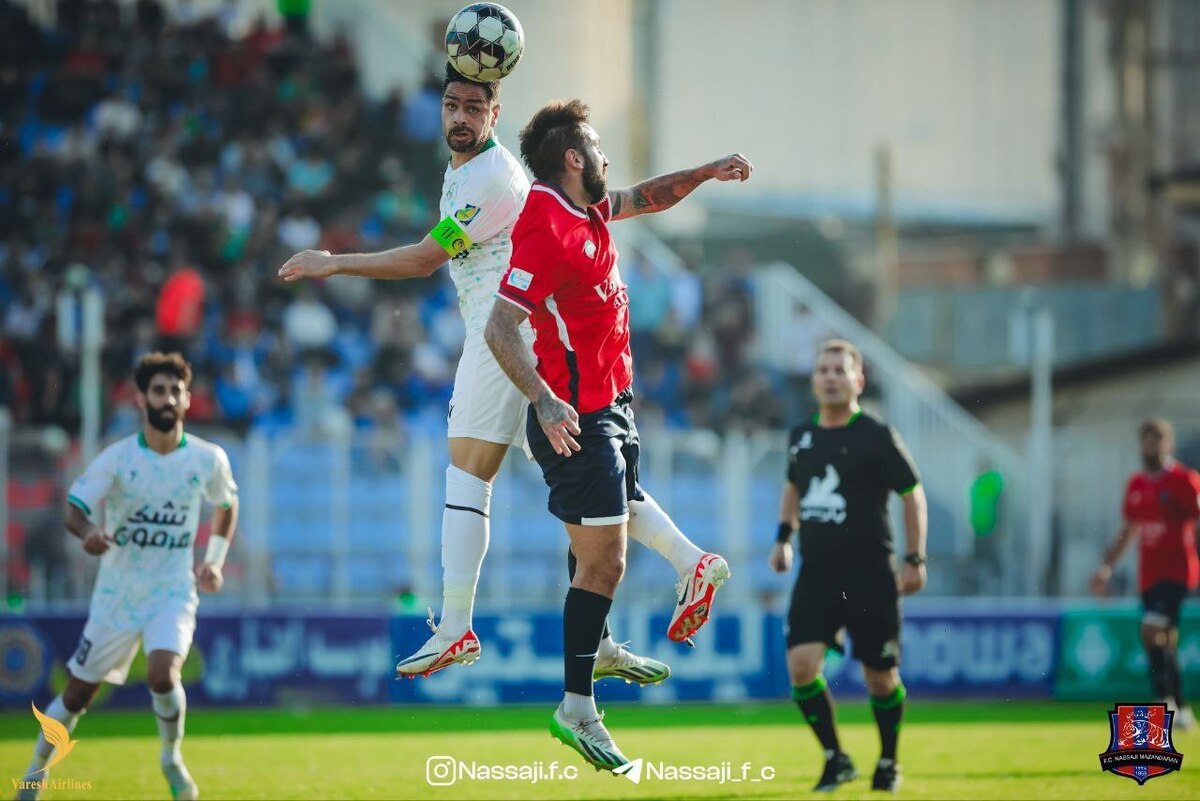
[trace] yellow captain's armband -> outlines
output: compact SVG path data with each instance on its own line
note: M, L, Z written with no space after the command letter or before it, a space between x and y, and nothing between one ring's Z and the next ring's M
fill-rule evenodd
M435 225L428 235L446 251L449 256L454 257L466 251L472 246L473 242L456 220L452 216L447 216Z

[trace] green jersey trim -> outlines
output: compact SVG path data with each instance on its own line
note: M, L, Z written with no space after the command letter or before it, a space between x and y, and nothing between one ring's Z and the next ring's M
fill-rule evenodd
M842 427L847 427L855 422L861 415L863 411L859 410L854 412ZM818 412L812 416L812 423L819 426L820 422L820 413Z
M90 508L83 500L72 494L68 494L68 502L77 507L90 517L91 513L92 513Z

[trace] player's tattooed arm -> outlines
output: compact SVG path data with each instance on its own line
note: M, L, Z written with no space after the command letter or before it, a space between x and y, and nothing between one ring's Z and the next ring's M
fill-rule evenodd
M528 315L525 310L507 301L497 301L494 305L485 328L485 339L497 362L514 384L532 403L541 426L556 453L567 457L581 448L572 436L579 434L578 415L572 407L558 398L538 374L519 331L519 326Z
M745 182L753 171L753 166L742 154L735 154L702 166L652 178L625 189L613 190L609 192L612 219L617 220L639 215L663 211L672 207L706 181L712 179L723 181L736 180Z

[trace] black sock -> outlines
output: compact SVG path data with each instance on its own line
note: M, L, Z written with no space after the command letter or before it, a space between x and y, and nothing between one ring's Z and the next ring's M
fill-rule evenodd
M1166 685L1168 693L1174 700L1177 709L1182 709L1186 704L1184 697L1182 683L1182 672L1179 664L1178 651L1174 648L1163 648L1164 664L1166 668Z
M568 545L568 568L569 582L573 582L577 567L577 559L573 552L572 548ZM601 638L602 640L611 636L607 619L606 617Z
M824 676L819 676L811 682L802 686L792 686L792 697L814 732L821 745L826 751L841 752L834 716L834 706Z
M890 760L895 763L899 733L906 695L906 691L904 685L899 683L893 693L887 697L879 698L872 696L870 700L872 708L879 730L881 742L881 760Z
M587 696L592 696L592 678L596 656L605 621L612 603L611 599L587 590L571 587L568 591L564 607L563 621L564 629L564 659L565 691Z
M1168 670L1165 649L1157 646L1146 648L1153 692L1156 698L1166 698L1170 694L1171 689L1168 683Z

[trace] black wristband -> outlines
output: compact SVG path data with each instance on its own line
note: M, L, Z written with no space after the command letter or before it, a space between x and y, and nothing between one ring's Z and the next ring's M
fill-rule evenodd
M790 523L783 523L781 522L778 527L777 531L776 540L777 543L789 543L794 533L794 530Z
M905 555L904 560L906 563L915 567L919 567L924 566L927 562L927 558L915 552L912 552Z

